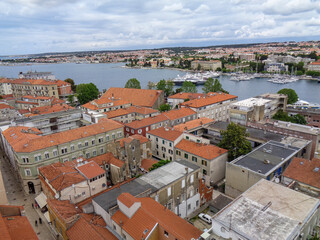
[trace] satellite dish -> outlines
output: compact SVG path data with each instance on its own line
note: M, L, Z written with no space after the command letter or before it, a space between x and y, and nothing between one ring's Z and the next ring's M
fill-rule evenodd
M280 182L280 179L279 178L275 178L275 182L278 183Z

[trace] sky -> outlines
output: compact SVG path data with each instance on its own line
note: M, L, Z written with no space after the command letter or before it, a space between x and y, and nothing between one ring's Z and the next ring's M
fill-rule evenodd
M16 0L0 0L0 55L9 55L56 52L99 50L118 50L141 49L178 46L205 46L236 43L249 43L294 40L320 40L320 0L185 0L181 1L169 0Z

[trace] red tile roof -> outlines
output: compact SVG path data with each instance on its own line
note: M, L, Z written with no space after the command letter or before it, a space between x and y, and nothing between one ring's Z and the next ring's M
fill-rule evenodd
M111 111L104 113L106 114L108 119L110 119L121 116L129 114L130 113L126 110L128 109L118 109L116 110Z
M121 193L118 198L118 202L119 201L127 207L129 208L136 202L138 202L136 198L130 194L128 193Z
M73 240L89 240L87 239L94 240L117 240L117 238L106 228L106 224L101 216L97 215L90 214L86 214L82 213L81 215L80 213L80 218L68 229L66 233L67 233L68 239Z
M197 114L196 113L196 112L189 108L185 107L186 108L175 109L162 113L170 120L174 120L189 116Z
M49 147L58 145L76 140L87 137L96 135L102 133L117 129L122 129L123 125L117 122L110 119L101 119L98 123L78 128L44 136L36 135L37 134L22 132L28 130L28 128L19 126L11 127L4 131L3 134L4 136L16 152L31 152Z
M142 159L141 164L141 168L142 168L146 171L148 172L151 167L155 164L159 162L158 161L153 159Z
M214 104L216 103L225 101L238 98L237 97L237 96L229 94L223 93L208 93L206 96L199 99L196 99L192 100L182 103L182 106L186 106L194 108L197 108L205 106Z
M201 157L205 159L210 160L214 159L227 152L228 152L228 150L221 148L218 147L214 145L193 142L185 139L183 139L176 145L176 149L178 149L192 154Z
M0 109L13 109L15 108L7 104L1 103L0 104Z
M77 215L79 212L75 206L75 205L70 203L69 200L63 200L49 199L48 197L47 202L48 206L54 211L56 215L57 215L66 222L69 222L74 219L75 215Z
M104 171L96 162L92 161L89 162L84 164L76 167L87 179L91 179L105 173L105 169Z
M158 123L163 122L168 120L168 119L165 115L161 114L154 117L145 118L141 120L137 120L130 123L123 124L126 126L134 129L138 129L152 125Z
M144 115L146 115L159 112L160 111L151 108L138 106L132 106L128 108L127 107L127 111L130 113L138 113Z
M153 107L158 98L163 92L162 90L155 90L141 89L121 88L109 88L108 91L100 98L109 98L113 97L117 99L120 99L125 100L132 103L133 105L138 106L149 107Z
M300 158L294 158L287 168L283 174L283 176L287 177L302 183L315 187L320 189L320 159L314 158L311 161L306 159ZM316 168L318 169L316 172Z
M168 97L169 100L169 98L172 99L188 99L190 100L195 99L199 97L202 97L206 94L200 93L189 93L182 92L175 94Z
M58 162L38 168L40 174L48 180L50 185L57 191L60 191L75 184L85 181L86 181L85 177L84 177L75 169L76 165L77 164L74 161L70 162L66 162L64 163Z
M189 121L185 123L180 124L175 126L174 127L175 130L183 132L184 131L190 130L195 128L200 127L205 124L212 123L215 121L215 120L203 117L204 118L201 118Z
M183 134L181 131L174 130L170 128L166 128L162 127L160 128L148 131L148 135L149 134L171 141L175 141L178 138Z
M104 161L105 163L106 164L111 164L120 168L125 164L124 161L122 161L114 156L111 152L109 152L104 154L88 159L88 160L96 162L99 166L103 165Z
M309 64L310 65L320 65L320 61L316 61Z
M141 206L130 219L123 213L119 210L112 216L112 220L116 222L119 226L121 220L122 227L132 238L140 240L143 236L144 240L150 233L154 226L158 223L163 229L169 233L170 239L198 239L202 233L201 231L160 204L154 200L150 198L136 198L136 202L137 201L141 202ZM157 237L160 239L163 239L159 237L164 235L162 231ZM145 230L149 230L146 233Z
M16 80L12 80L12 84L22 84L39 85L56 85L58 84L52 81L41 79L14 79Z
M141 135L137 134L133 135L132 135L126 138L123 138L119 140L121 148L122 147L124 147L124 143L130 143L134 140L138 140L140 141L140 145L141 144L145 143L149 141L148 138L145 137Z
M45 106L32 108L31 111L32 115L40 115L47 114L55 112L59 112L66 111L70 109L75 109L75 108L70 106L66 104L55 104L51 106Z

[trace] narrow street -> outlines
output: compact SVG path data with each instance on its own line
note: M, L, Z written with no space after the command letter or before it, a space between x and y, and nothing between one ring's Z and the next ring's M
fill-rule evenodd
M7 195L7 200L8 198L9 205L24 206L25 213L38 237L41 240L48 240L55 239L54 235L50 231L48 224L39 209L34 209L31 204L34 203L34 198L37 196L34 194L27 196L24 193L21 187L11 169L8 161L3 159L2 155L1 153L0 160L0 166L3 180ZM42 224L39 223L39 216L42 220ZM36 219L38 223L36 227L35 225Z

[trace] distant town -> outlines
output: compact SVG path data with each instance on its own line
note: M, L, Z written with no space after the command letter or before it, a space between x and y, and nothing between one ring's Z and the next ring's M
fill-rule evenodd
M308 41L220 46L193 48L169 48L148 50L57 53L0 58L0 66L65 63L88 64L125 62L125 68L163 68L182 69L189 72L184 76L150 83L144 90L137 78L130 78L123 87L111 87L100 92L93 82L76 84L73 78L59 79L51 72L17 72L17 78L0 77L0 229L0 239L63 239L67 240L90 239L128 239L141 240L154 239L193 240L292 239L315 240L320 237L320 104L302 101L294 89L284 87L276 92L267 92L241 100L232 92L228 92L219 80L219 75L228 75L232 81L247 81L253 78L267 78L274 84L284 84L304 79L320 82L320 41ZM197 92L196 85L202 85L202 93Z

